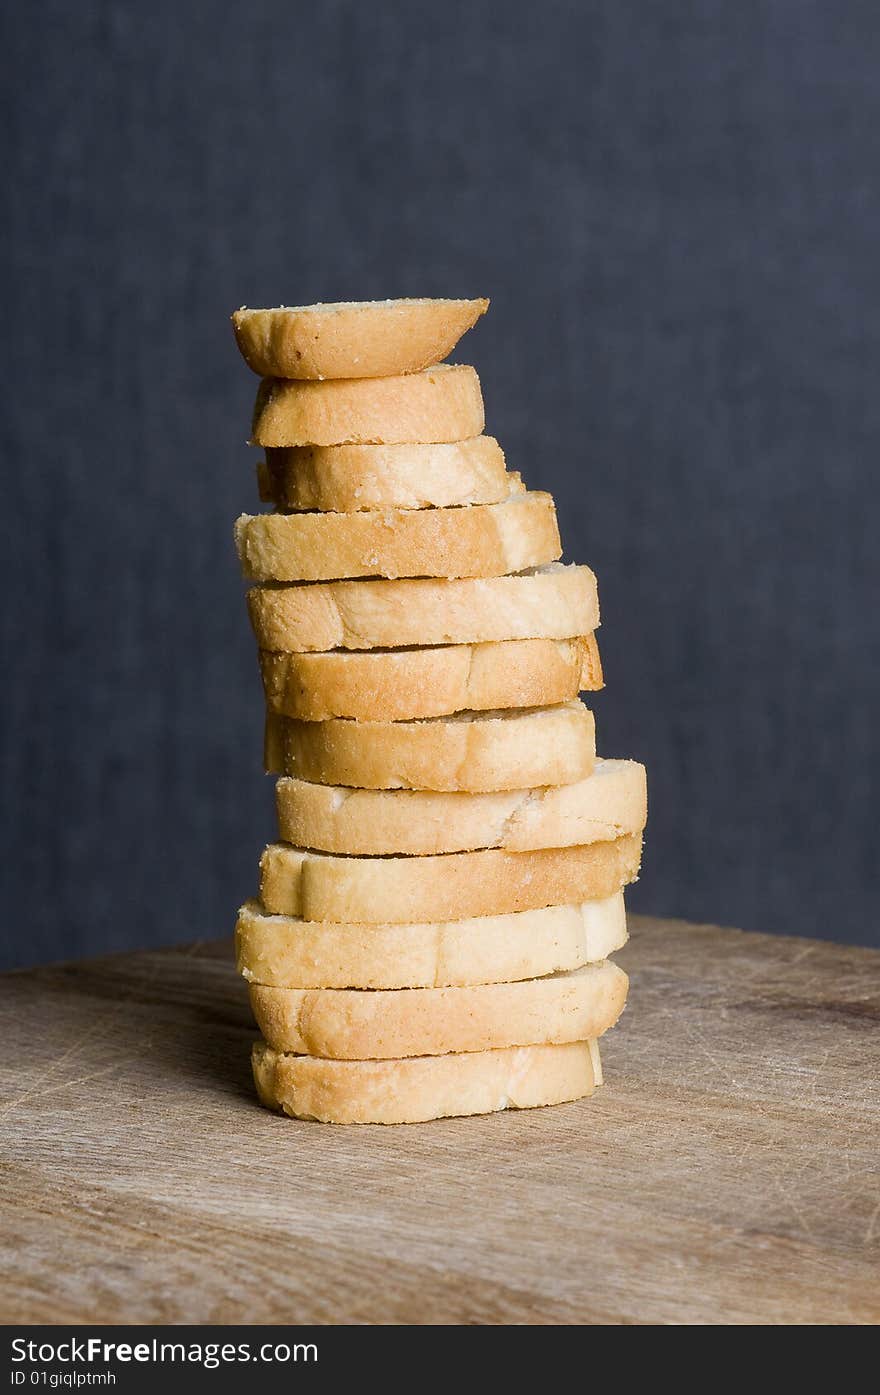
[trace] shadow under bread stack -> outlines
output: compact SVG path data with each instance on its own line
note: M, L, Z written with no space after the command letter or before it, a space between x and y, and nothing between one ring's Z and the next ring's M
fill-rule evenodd
M341 1123L394 1123L558 1103L589 1095L602 1078L597 1041L624 1009L628 978L609 958L627 938L622 888L637 877L646 812L645 771L634 761L597 759L593 715L577 695L601 688L596 578L586 566L563 565L552 497L526 489L485 427L481 391L474 368L440 363L488 306L486 301L403 300L236 312L235 339L250 367L261 375L251 439L267 453L258 470L260 496L274 511L239 518L236 532L267 702L265 763L277 780L278 839L261 857L260 898L241 907L236 930L237 959L262 1036L252 1055L260 1101L291 1116Z

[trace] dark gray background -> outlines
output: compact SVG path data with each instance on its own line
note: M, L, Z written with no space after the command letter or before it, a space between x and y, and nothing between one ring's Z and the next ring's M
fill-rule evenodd
M253 454L244 446L255 380L237 357L226 317L236 305L409 295L491 295L493 308L459 353L481 371L489 425L532 485L555 491L567 554L599 572L608 689L596 702L602 751L648 762L653 816L635 908L762 929L876 943L877 518L880 13L874 0L766 0L762 3L290 3L53 3L6 7L4 315L12 350L4 373L3 720L4 960L9 964L229 933L237 902L255 888L257 855L271 831L271 786L260 772L260 688L230 537L233 515L254 505Z

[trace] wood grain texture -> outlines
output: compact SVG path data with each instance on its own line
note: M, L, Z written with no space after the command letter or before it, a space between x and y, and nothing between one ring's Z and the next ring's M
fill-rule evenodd
M632 941L620 958L632 977L631 1006L603 1045L607 1085L590 1101L548 1109L397 1128L336 1128L286 1120L261 1111L254 1102L247 1059L253 1029L227 941L22 972L1 979L0 1016L6 1048L0 1067L0 1319L7 1322L780 1323L873 1323L880 1313L880 953L634 917Z

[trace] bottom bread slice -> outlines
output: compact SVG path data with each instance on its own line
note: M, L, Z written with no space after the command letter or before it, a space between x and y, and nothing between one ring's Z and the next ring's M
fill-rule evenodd
M237 968L248 981L277 987L386 989L453 986L531 979L605 959L625 944L627 935L623 893L619 892L605 899L507 914L419 924L377 924L321 922L265 913L258 902L252 900L240 908L235 932Z
M344 1061L278 1053L261 1041L253 1046L252 1065L258 1097L264 1106L297 1118L340 1124L390 1124L419 1122L446 1117L482 1114L510 1108L529 1108L566 1102L591 1095L602 1079L598 1047L594 1039L563 1044L508 1048L474 1053L380 1061L364 1060Z
M627 976L614 962L606 961L538 979L460 987L384 990L290 989L250 984L250 999L255 1018L265 1040L274 1050L339 1059L383 1059L488 1050L502 1047L571 1042L599 1037L616 1022L624 1006L628 985Z

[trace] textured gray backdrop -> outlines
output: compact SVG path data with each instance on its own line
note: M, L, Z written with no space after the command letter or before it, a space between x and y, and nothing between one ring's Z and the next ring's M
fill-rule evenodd
M229 932L236 903L255 888L257 854L271 830L271 785L260 773L260 690L230 536L234 514L254 505L253 454L244 445L255 381L237 357L226 317L236 305L419 294L492 296L491 313L462 349L482 374L489 425L532 485L555 491L568 557L589 562L600 575L607 690L596 702L602 750L644 758L651 772L652 820L643 877L630 902L639 909L853 941L876 941L877 518L880 15L874 0L628 3L378 3L253 0L245 6L157 1L49 3L6 8L4 313L12 350L5 372L2 628L4 960L10 964Z

